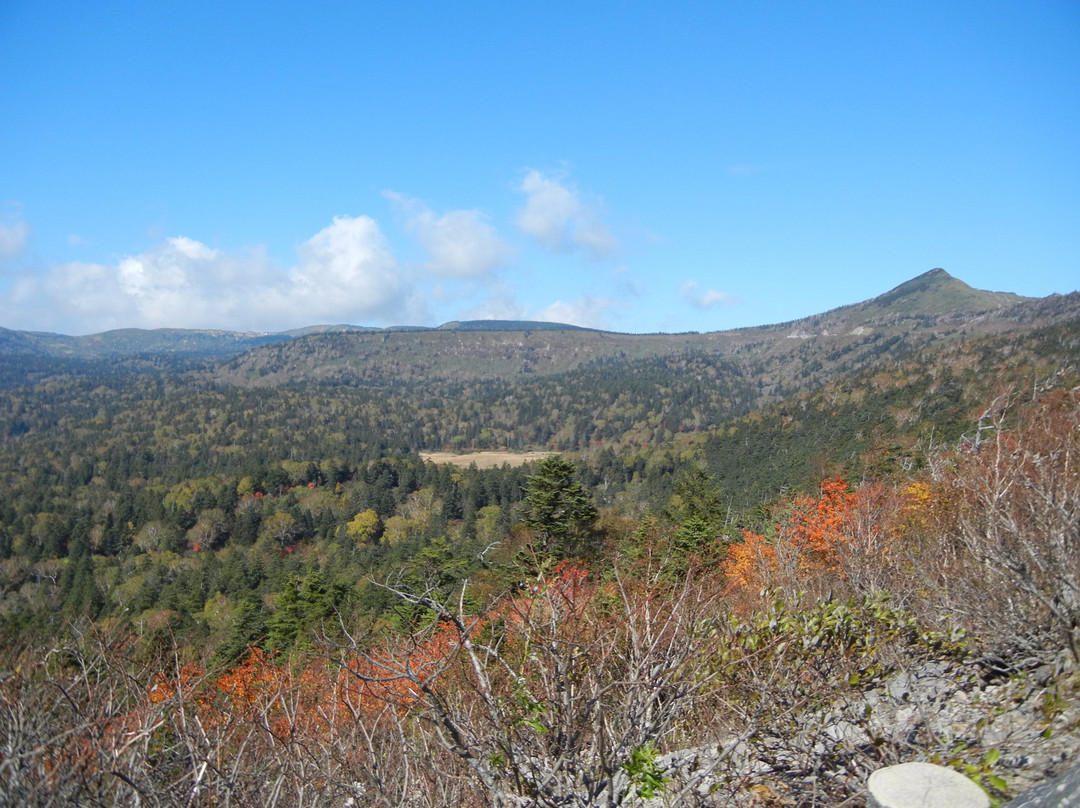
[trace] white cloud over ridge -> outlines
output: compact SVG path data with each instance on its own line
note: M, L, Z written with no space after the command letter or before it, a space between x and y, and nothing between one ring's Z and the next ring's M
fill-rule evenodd
M736 298L726 293L710 289L702 290L694 280L686 280L680 286L680 296L684 302L698 309L709 309L719 305L731 304L736 302Z
M291 271L287 305L332 319L343 317L380 318L391 313L404 313L407 309L408 283L398 262L376 222L368 216L355 217L337 216L333 222L298 248L299 265Z
M525 206L518 214L516 222L520 230L553 252L569 252L582 251L593 259L612 256L618 249L617 241L601 219L598 207L586 203L579 193L555 179L535 170L530 170L517 188L526 196Z
M418 261L399 258L375 218L341 215L295 247L295 260L286 265L271 258L264 246L241 249L216 247L182 235L156 240L149 248L112 259L45 264L25 259L31 228L19 214L0 217L0 325L9 328L84 334L120 328L180 328L272 332L319 324L348 323L359 325L434 325L450 319L512 319L553 321L607 330L608 318L636 294L629 270L619 266L608 278L614 298L583 294L579 286L585 261L611 255L618 247L597 210L562 180L531 171L520 184L527 199L517 218L517 225L556 257L531 254L528 263L518 263L519 250L503 238L484 212L468 208L435 213L424 201L388 190L383 195L400 215L404 231L423 252ZM69 247L83 241L69 236Z
M74 262L52 266L42 279L25 278L12 293L13 309L53 328L73 323L82 333L124 327L166 327L219 328L232 321L242 322L241 328L259 329L251 302L262 289L273 288L280 274L261 250L239 255L216 250L191 239L177 236L137 255L123 257L114 264Z
M610 330L609 313L627 307L622 300L586 295L570 301L557 301L537 311L517 301L512 289L503 284L496 284L488 297L482 304L473 307L462 313L460 319L473 320L516 320L567 324L602 330Z
M341 216L297 248L298 263L287 273L273 263L262 248L240 252L215 249L187 237L173 237L142 253L122 258L113 264L73 262L51 266L43 277L24 276L0 299L0 318L8 327L63 328L85 333L123 327L218 328L273 331L320 323L346 322L392 324L406 321L420 312L410 285L376 223L368 217Z
M625 305L620 301L608 298L587 295L569 302L557 301L544 309L533 320L574 325L602 330L610 330L608 313Z
M458 319L469 320L527 320L531 319L528 308L517 301L513 290L506 282L496 281L488 287L485 299L480 303L464 310Z

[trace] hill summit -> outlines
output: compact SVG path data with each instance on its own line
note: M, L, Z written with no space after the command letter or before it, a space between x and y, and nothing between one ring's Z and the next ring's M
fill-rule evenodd
M982 311L1016 304L1030 299L1011 293L979 290L950 275L945 269L935 268L904 283L864 304L868 308L886 308L927 315L938 315Z

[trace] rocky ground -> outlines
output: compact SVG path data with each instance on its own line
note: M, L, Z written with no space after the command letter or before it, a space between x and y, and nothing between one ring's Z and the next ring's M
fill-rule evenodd
M777 731L767 725L713 745L670 753L658 761L672 779L662 796L649 801L650 805L692 804L761 806L865 805L865 779L878 767L911 761L929 761L957 769L984 788L997 805L1067 771L1080 757L1080 672L1067 662L1005 677L978 663L925 662L890 674L857 697L846 696L831 703L827 709L807 711L794 719L795 733Z

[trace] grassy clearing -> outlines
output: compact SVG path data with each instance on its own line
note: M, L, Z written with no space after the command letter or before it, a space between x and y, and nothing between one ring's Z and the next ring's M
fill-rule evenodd
M425 461L429 461L437 464L446 463L465 468L475 463L478 469L498 468L505 464L515 467L550 456L554 452L540 451L514 452L503 451L482 451L462 454L446 452L420 452L421 458Z

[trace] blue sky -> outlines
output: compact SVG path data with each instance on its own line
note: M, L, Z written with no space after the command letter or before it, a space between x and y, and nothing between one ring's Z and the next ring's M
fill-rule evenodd
M979 288L1039 296L1080 288L1080 3L1058 2L524 2L100 2L3 0L0 17L0 326L78 334L122 327L183 327L273 331L319 323L436 325L457 318L547 319L628 332L714 330L784 321L871 297L936 266Z

